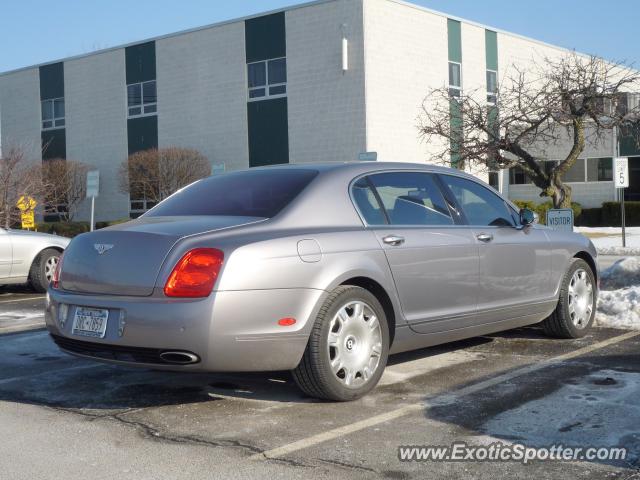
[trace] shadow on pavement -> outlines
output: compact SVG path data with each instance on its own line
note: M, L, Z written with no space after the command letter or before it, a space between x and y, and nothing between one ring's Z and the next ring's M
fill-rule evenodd
M251 401L293 403L314 403L319 401L305 396L298 389L289 372L279 372L230 374L216 373L208 374L167 372L103 364L69 355L59 350L53 343L46 332L42 331L30 334L26 333L0 337L0 400L63 408L109 410L154 407L214 401L229 398ZM479 337L467 340L392 356L388 364L399 366L404 362L455 351L490 342L488 338Z

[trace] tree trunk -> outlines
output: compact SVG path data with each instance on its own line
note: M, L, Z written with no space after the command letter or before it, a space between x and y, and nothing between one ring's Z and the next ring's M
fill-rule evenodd
M541 196L547 196L551 198L554 208L571 208L572 192L571 187L563 183L562 177L575 163L585 147L585 140L584 121L579 118L573 120L573 143L572 148L565 160L559 163L551 172L548 177L548 185L543 190Z

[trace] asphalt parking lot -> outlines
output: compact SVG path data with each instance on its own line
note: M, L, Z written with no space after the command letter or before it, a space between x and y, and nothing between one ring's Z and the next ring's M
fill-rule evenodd
M300 395L288 374L201 375L157 372L97 364L60 353L41 328L44 297L18 288L0 290L0 479L67 478L171 479L178 478L301 478L493 478L640 478L640 333L600 328L579 342L548 339L533 327L393 356L379 387L363 400L344 404L320 403ZM456 442L485 446L497 441L539 447L555 444L586 446L625 446L629 452L626 461L535 461L526 465L515 462L400 462L398 458L399 445L447 445Z

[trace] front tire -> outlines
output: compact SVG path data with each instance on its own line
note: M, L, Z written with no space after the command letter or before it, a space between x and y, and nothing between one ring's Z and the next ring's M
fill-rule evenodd
M31 267L29 275L29 282L33 289L38 293L45 293L53 277L54 272L60 257L60 252L54 249L49 248L44 250L38 254Z
M389 346L389 335L387 319L380 303L368 290L355 286L341 286L332 291L321 308L316 319L302 360L293 372L293 378L302 391L313 398L337 401L348 401L357 399L368 393L378 382L387 363Z
M582 259L574 258L571 262L562 282L559 300L554 312L540 324L547 335L559 338L581 338L588 332L594 322L597 300L595 287L596 283L594 274L589 264Z

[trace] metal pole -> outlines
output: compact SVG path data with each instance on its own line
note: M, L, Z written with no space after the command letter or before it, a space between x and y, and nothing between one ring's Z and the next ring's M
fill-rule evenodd
M622 246L626 248L626 240L625 223L626 225L625 216L625 209L624 188L620 188L621 200L621 213L622 235Z
M624 192L624 188L618 189L619 193L619 197L621 206L621 215L622 237L622 244L623 248L626 247L625 215ZM620 150L619 131L617 125L614 130L614 145L616 156L616 158L620 157Z
M93 195L91 198L91 220L90 231L94 231L94 212L95 202L95 198Z

